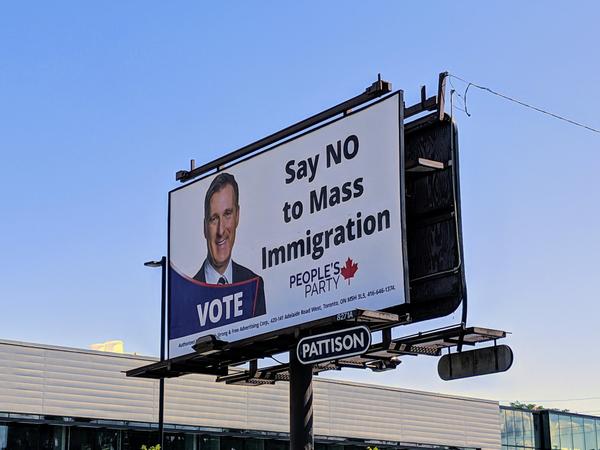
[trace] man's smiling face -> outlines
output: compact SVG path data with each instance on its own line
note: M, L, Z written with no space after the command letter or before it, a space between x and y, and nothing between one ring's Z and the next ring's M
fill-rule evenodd
M220 273L224 273L230 260L235 240L236 229L239 222L239 208L236 204L235 193L232 185L228 184L221 189L213 194L210 199L210 206L209 213L204 225L204 234L207 241L208 256L213 267Z

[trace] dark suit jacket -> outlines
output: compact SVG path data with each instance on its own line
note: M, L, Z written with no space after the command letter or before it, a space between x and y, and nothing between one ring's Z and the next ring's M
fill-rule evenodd
M234 283L245 281L255 278L259 278L257 296L254 311L255 312L254 317L266 314L266 310L264 290L264 282L262 278L249 269L236 263L235 261L232 261L232 278L231 282ZM205 265L208 262L205 260L202 266L193 278L197 281L205 283L206 282L205 275Z

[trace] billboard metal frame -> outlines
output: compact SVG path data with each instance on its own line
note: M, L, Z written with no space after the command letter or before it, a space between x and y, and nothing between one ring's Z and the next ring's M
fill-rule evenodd
M497 340L506 337L506 331L467 326L467 295L464 266L460 206L457 130L451 116L444 114L445 83L448 73L440 73L437 96L427 98L425 88L421 88L421 102L409 107L405 107L402 91L391 93L391 85L380 78L360 95L197 168L192 160L190 171L177 171L176 180L186 182L203 175L209 176L330 124L350 114L351 109L361 106L356 113L394 95L399 95L399 150L401 224L405 302L379 311L354 310L232 342L221 341L214 335L205 335L196 340L192 353L164 360L164 300L163 296L161 362L126 371L127 376L159 379L162 387L165 379L193 373L216 375L219 382L255 386L289 380L290 390L290 449L314 449L312 397L312 376L326 370L339 370L345 367L368 369L377 372L396 368L402 356L415 355L441 356L443 350L448 350L449 372L453 378L451 348L458 349L457 361L462 361L462 346L494 341L493 349L482 352L496 357L495 372L499 371ZM382 331L381 342L371 343L365 353L305 365L300 363L295 347L301 338L344 329L352 326L364 326L369 332ZM415 335L392 339L392 327L444 316L456 310L462 302L461 323L450 327L422 332ZM170 264L171 194L189 184L169 191L168 255L162 259L163 276L162 293L168 292L164 273ZM258 367L258 359L289 351L289 362L269 367ZM405 118L432 111L405 125ZM247 368L231 368L247 362ZM162 410L164 398L161 394L159 406ZM404 145L409 134L411 145ZM407 191L413 200L409 206ZM160 430L164 420L160 414Z
M405 294L406 303L379 311L356 310L282 329L276 330L232 343L221 341L210 335L200 338L194 347L195 353L167 359L158 363L129 371L127 375L153 378L174 377L189 373L203 373L223 376L228 373L228 366L235 365L289 350L295 346L300 337L329 330L341 329L353 324L366 324L372 331L385 330L403 324L421 321L450 314L463 302L463 316L462 325L466 325L466 288L462 263L450 271L461 278L460 290L450 298L435 298L419 303L412 302L410 290L413 283L444 276L446 273L433 273L416 280L407 278L409 273L406 244L406 205L402 206L402 226L404 255ZM342 119L349 114L360 111L401 92L391 92L391 84L379 78L364 93L253 143L197 168L192 167L190 171L178 171L175 178L182 183L204 175L209 176L265 152L270 151L285 143ZM440 73L437 96L427 97L425 88L421 88L421 102L409 107L400 102L399 118L400 146L404 145L404 127L408 131L419 130L438 123L452 121L444 112L444 96L447 73ZM462 262L462 242L458 185L458 157L455 143L456 133L453 127L451 165L447 166L437 161L418 158L405 166L404 158L400 158L400 171L417 176L443 170L450 170L452 174L452 185L455 200L452 205L454 211L449 213L455 222L457 237L457 258ZM405 125L406 118L430 112ZM405 183L401 183L401 195L405 197ZM188 183L172 190L169 194L186 187ZM170 316L166 318L168 329ZM361 105L360 109L349 111Z
M409 276L405 284L407 302L381 311L354 310L283 329L276 330L231 343L219 340L213 335L207 335L197 340L193 353L164 360L160 362L128 371L127 376L153 378L176 377L191 373L203 373L219 376L219 381L234 382L244 379L248 384L258 372L256 360L293 349L301 337L363 324L373 331L383 331L382 343L374 344L364 357L363 364L340 365L335 367L359 367L375 369L379 366L371 363L378 359L390 362L393 353L398 353L399 340L391 340L391 328L401 325L449 315L462 304L461 323L452 329L458 333L451 343L460 352L469 332L467 328L467 295L465 278L461 228L457 131L451 117L444 113L446 72L440 74L437 96L427 97L425 88L421 88L421 102L407 107L402 100L399 116L403 122L409 117L419 116L416 120L399 124L401 146L408 137L422 132L426 135L432 130L451 142L443 144L446 153L441 161L428 154L406 154L407 162L401 157L400 168L406 176L406 183L401 183L402 196L407 183L420 183L426 177L436 177L434 184L444 175L451 186L452 196L443 209L425 217L425 224L446 222L455 235L453 254L445 257L449 262L456 261L452 266L416 277L409 274L412 268L408 260L410 252L406 250L407 239L403 239L404 255L404 274ZM391 92L391 84L378 78L364 93L207 164L189 171L178 171L176 179L183 182L205 175L209 176L255 156L274 149L283 144L341 119L351 113L349 109L364 105L352 112L360 111L401 91ZM407 205L403 205L402 234L407 237L407 222L414 223L414 217L406 217ZM229 367L250 362L250 369L242 376L238 370L230 374ZM493 339L505 338L506 332L499 332ZM390 351L385 357L381 356L382 347ZM185 187L190 183L170 191L174 192ZM423 293L418 291L424 285ZM484 341L492 339L489 335ZM432 339L437 339L434 332Z

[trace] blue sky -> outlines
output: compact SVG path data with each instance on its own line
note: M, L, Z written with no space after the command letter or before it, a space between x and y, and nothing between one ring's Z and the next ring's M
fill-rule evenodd
M179 3L131 2L48 2L3 4L0 10L0 176L3 212L0 224L0 245L4 261L0 275L0 338L81 347L108 339L124 339L127 351L157 355L159 338L159 273L142 267L145 260L160 257L166 250L167 191L177 186L173 176L193 158L201 164L359 93L380 74L404 92L408 103L417 101L422 83L433 93L439 72L446 71L599 129L597 31L600 6L592 1L566 5L559 2L376 2L277 2ZM508 373L448 383L438 380L433 358L407 359L398 370L380 375L348 370L334 376L341 378L504 400L536 400L545 405L600 414L598 292L600 135L528 110L472 88L468 96L469 118L457 109L454 113L460 130L463 224L471 324L509 330L516 360ZM433 322L431 327L457 322L455 316ZM455 79L454 86L461 94L466 86Z

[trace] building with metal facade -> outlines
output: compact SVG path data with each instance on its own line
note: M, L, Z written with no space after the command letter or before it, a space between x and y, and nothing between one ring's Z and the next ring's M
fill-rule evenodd
M91 450L134 449L157 442L158 381L125 377L124 371L152 362L150 358L0 340L0 449L72 449ZM428 448L497 449L501 447L500 413L498 402L379 386L319 379L314 379L315 441L318 450L354 450L370 448ZM255 387L214 383L214 376L190 375L166 381L165 412L167 448L191 450L196 449L223 450L284 450L288 447L289 412L287 383Z

